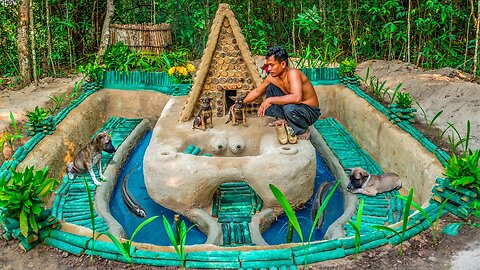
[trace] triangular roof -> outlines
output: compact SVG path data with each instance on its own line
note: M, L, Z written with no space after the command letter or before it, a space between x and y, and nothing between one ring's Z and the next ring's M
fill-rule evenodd
M204 89L205 80L209 72L214 54L218 48L217 44L222 41L219 40L221 30L225 20L228 21L227 26L232 28L232 33L236 41L236 44L246 66L247 73L252 80L253 86L258 87L262 81L258 72L250 51L236 19L228 4L223 3L219 5L218 9L215 16L204 52L191 90L189 94L187 102L180 116L180 121L188 121L192 115L196 104Z

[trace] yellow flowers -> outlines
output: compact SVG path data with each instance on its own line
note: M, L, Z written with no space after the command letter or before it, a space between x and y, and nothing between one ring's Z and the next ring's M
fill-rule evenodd
M191 73L195 72L195 68L194 65L190 64L187 64L186 67L187 71Z
M182 66L178 66L177 68L176 66L176 72L177 72L182 75L185 76L189 75L188 74L188 72L186 68L187 67Z
M173 76L174 80L178 83L187 83L191 82L191 78L193 74L195 71L195 67L193 64L187 63L189 64L176 66L169 68L168 72L169 76Z

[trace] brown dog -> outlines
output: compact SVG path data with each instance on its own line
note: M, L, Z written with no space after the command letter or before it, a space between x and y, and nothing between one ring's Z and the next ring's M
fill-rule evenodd
M396 189L400 189L402 185L400 178L397 174L393 173L387 173L379 175L371 175L361 167L351 168L350 178L350 182L348 186L347 185L347 190L353 193L360 193L369 196L375 196L379 193L390 191Z
M94 165L97 164L99 175L102 180L106 180L106 177L103 175L101 167L101 161L102 151L109 153L115 152L116 150L111 141L111 136L105 131L100 133L90 142L86 145L78 152L73 161L68 164L66 169L67 171L68 177L70 180L74 178L76 174L83 174L88 171L95 185L102 185L97 179L94 173L93 168Z
M247 94L243 93L233 97L229 97L235 102L229 109L229 117L226 123L225 124L229 123L231 120L234 126L235 126L239 124L239 120L241 120L244 126L247 127L246 118L246 111L245 104L243 101Z
M196 117L194 118L193 123L193 129L200 129L204 131L206 130L206 125L208 120L210 120L208 126L209 128L213 128L213 114L212 109L210 104L211 100L211 99L207 97L204 97L199 100L203 103L201 103L201 107Z

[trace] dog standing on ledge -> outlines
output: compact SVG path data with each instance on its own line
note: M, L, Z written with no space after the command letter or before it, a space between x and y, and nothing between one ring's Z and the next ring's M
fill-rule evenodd
M239 124L239 120L241 120L244 126L247 127L246 118L246 111L245 104L243 101L247 94L243 93L233 97L229 97L235 102L229 109L229 117L226 123L225 124L229 123L231 120L234 126L235 126Z
M66 169L67 171L68 177L71 181L77 174L83 174L89 172L90 176L96 186L102 185L97 179L93 170L93 166L96 164L98 169L99 175L102 180L106 180L106 178L103 174L101 167L101 161L102 151L109 153L114 153L116 150L112 143L110 135L105 131L100 133L90 142L86 145L78 152L73 161L68 164Z
M210 119L208 126L209 128L213 128L213 114L212 109L210 104L211 100L211 99L207 97L203 97L201 98L200 99L201 103L201 107L196 117L194 118L193 123L193 129L200 129L204 131L206 130L206 127L208 119Z

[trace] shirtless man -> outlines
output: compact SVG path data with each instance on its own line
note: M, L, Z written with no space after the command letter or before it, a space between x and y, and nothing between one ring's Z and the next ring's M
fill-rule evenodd
M298 139L309 139L310 135L309 126L313 124L318 118L320 114L319 104L317 96L311 83L305 75L299 70L288 66L288 56L285 50L280 47L271 47L266 54L266 62L268 75L265 80L260 86L253 90L245 97L244 102L248 103L252 102L266 93L266 98L261 104L258 110L258 116L268 115L278 119L268 125L272 126L287 125L287 132L290 127L293 132L292 136L298 135Z

